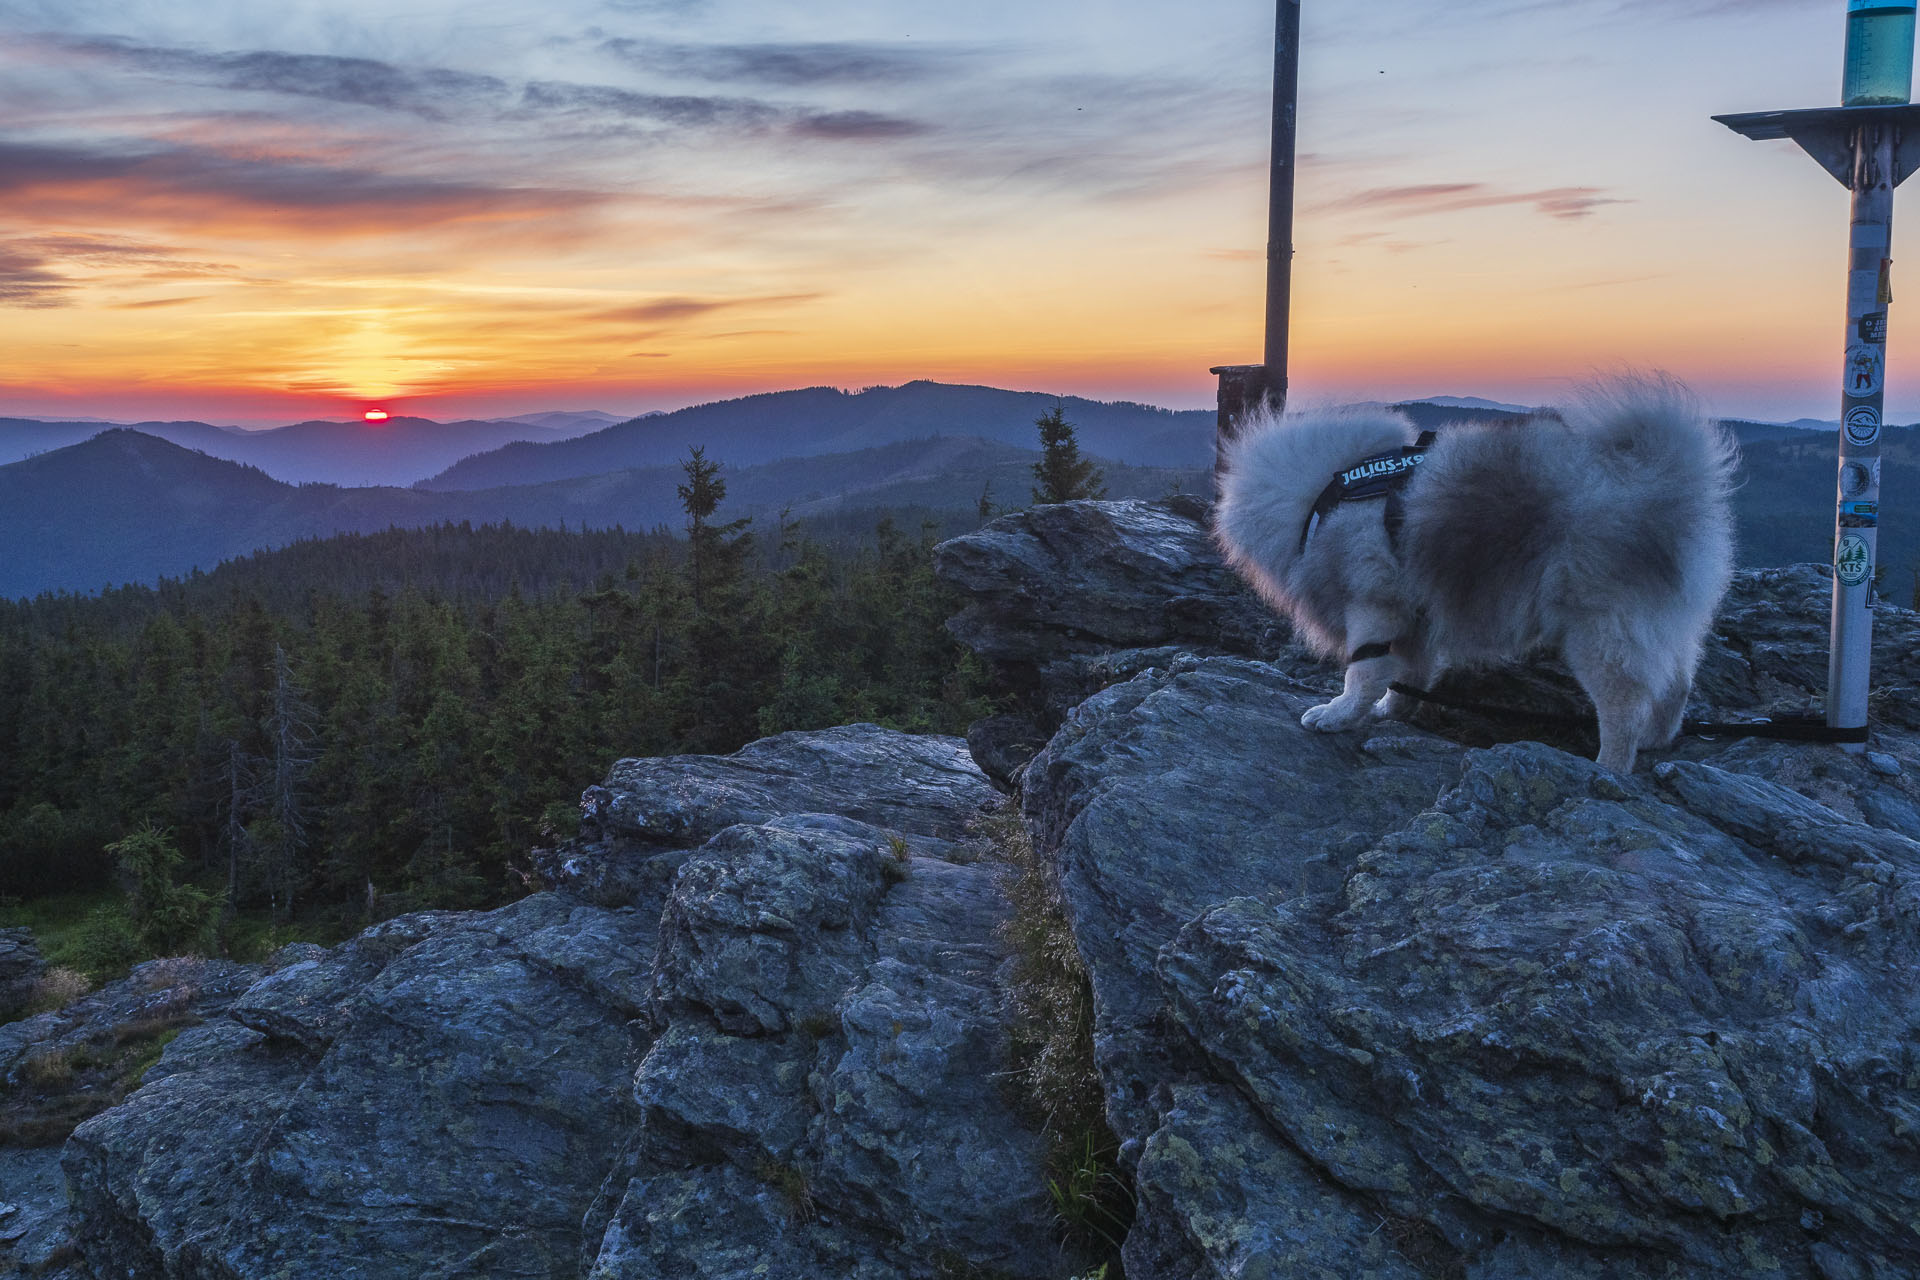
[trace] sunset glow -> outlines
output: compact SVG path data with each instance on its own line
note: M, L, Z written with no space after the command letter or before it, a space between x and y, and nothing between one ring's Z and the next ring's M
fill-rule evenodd
M9 131L0 148L0 413L274 421L351 416L366 401L405 397L408 413L441 418L589 407L632 413L781 387L933 378L1192 406L1212 403L1211 365L1258 356L1272 5L1205 0L1193 6L765 4L422 0L397 14L364 0L265 9L228 0L182 7L80 1L0 12ZM1671 368L1732 414L1829 415L1838 362L1846 193L1787 144L1748 144L1708 120L1709 114L1835 101L1843 26L1839 7L1786 0L1576 0L1557 6L1385 4L1304 6L1293 384L1300 397L1330 400L1460 394L1543 401L1586 372L1625 363ZM1920 324L1893 309L1889 411L1920 411Z
M379 409L369 409L363 414L364 420L371 422L384 422L390 417L387 411Z

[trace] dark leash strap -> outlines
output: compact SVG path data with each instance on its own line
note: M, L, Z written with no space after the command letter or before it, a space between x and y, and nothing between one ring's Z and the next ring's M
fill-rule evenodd
M1868 743L1869 727L1832 727L1821 718L1809 716L1785 716L1737 722L1684 721L1679 733L1687 736L1749 738L1832 744ZM1594 717L1552 714L1481 704L1421 690L1396 681L1388 686L1392 691L1415 700L1449 709L1562 727L1596 729Z

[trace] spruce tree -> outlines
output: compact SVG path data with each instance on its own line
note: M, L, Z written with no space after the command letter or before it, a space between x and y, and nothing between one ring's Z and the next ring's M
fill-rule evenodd
M1031 492L1036 503L1050 504L1082 499L1095 499L1107 496L1102 474L1091 461L1080 456L1072 424L1065 419L1062 406L1057 404L1034 421L1040 432L1042 459L1031 467L1038 484Z

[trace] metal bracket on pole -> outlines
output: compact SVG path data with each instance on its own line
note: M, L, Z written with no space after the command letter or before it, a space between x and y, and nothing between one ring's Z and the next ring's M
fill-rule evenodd
M1902 104L1773 111L1720 115L1711 118L1752 140L1792 139L1838 181L1851 189L1854 184L1854 132L1862 125L1883 124L1895 127L1896 143L1892 185L1896 187L1920 167L1920 105Z

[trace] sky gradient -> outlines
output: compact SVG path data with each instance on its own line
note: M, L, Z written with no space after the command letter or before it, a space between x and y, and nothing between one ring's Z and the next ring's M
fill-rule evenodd
M726 0L331 0L262 5L256 0L0 0L0 414L194 418L251 424L354 415L370 405L440 418L588 407L628 414L761 390L941 379L1187 406L1212 404L1210 365L1259 359L1273 4L1265 0L1053 4ZM1840 0L1304 0L1292 381L1297 399L1335 401L1448 394L1548 403L1581 375L1625 364L1674 371L1724 414L1834 417L1842 341L1847 192L1788 143L1749 143L1708 120L1709 114L1837 103L1844 7ZM1920 306L1904 310L1903 228L1896 209L1888 407L1893 420L1920 418Z

